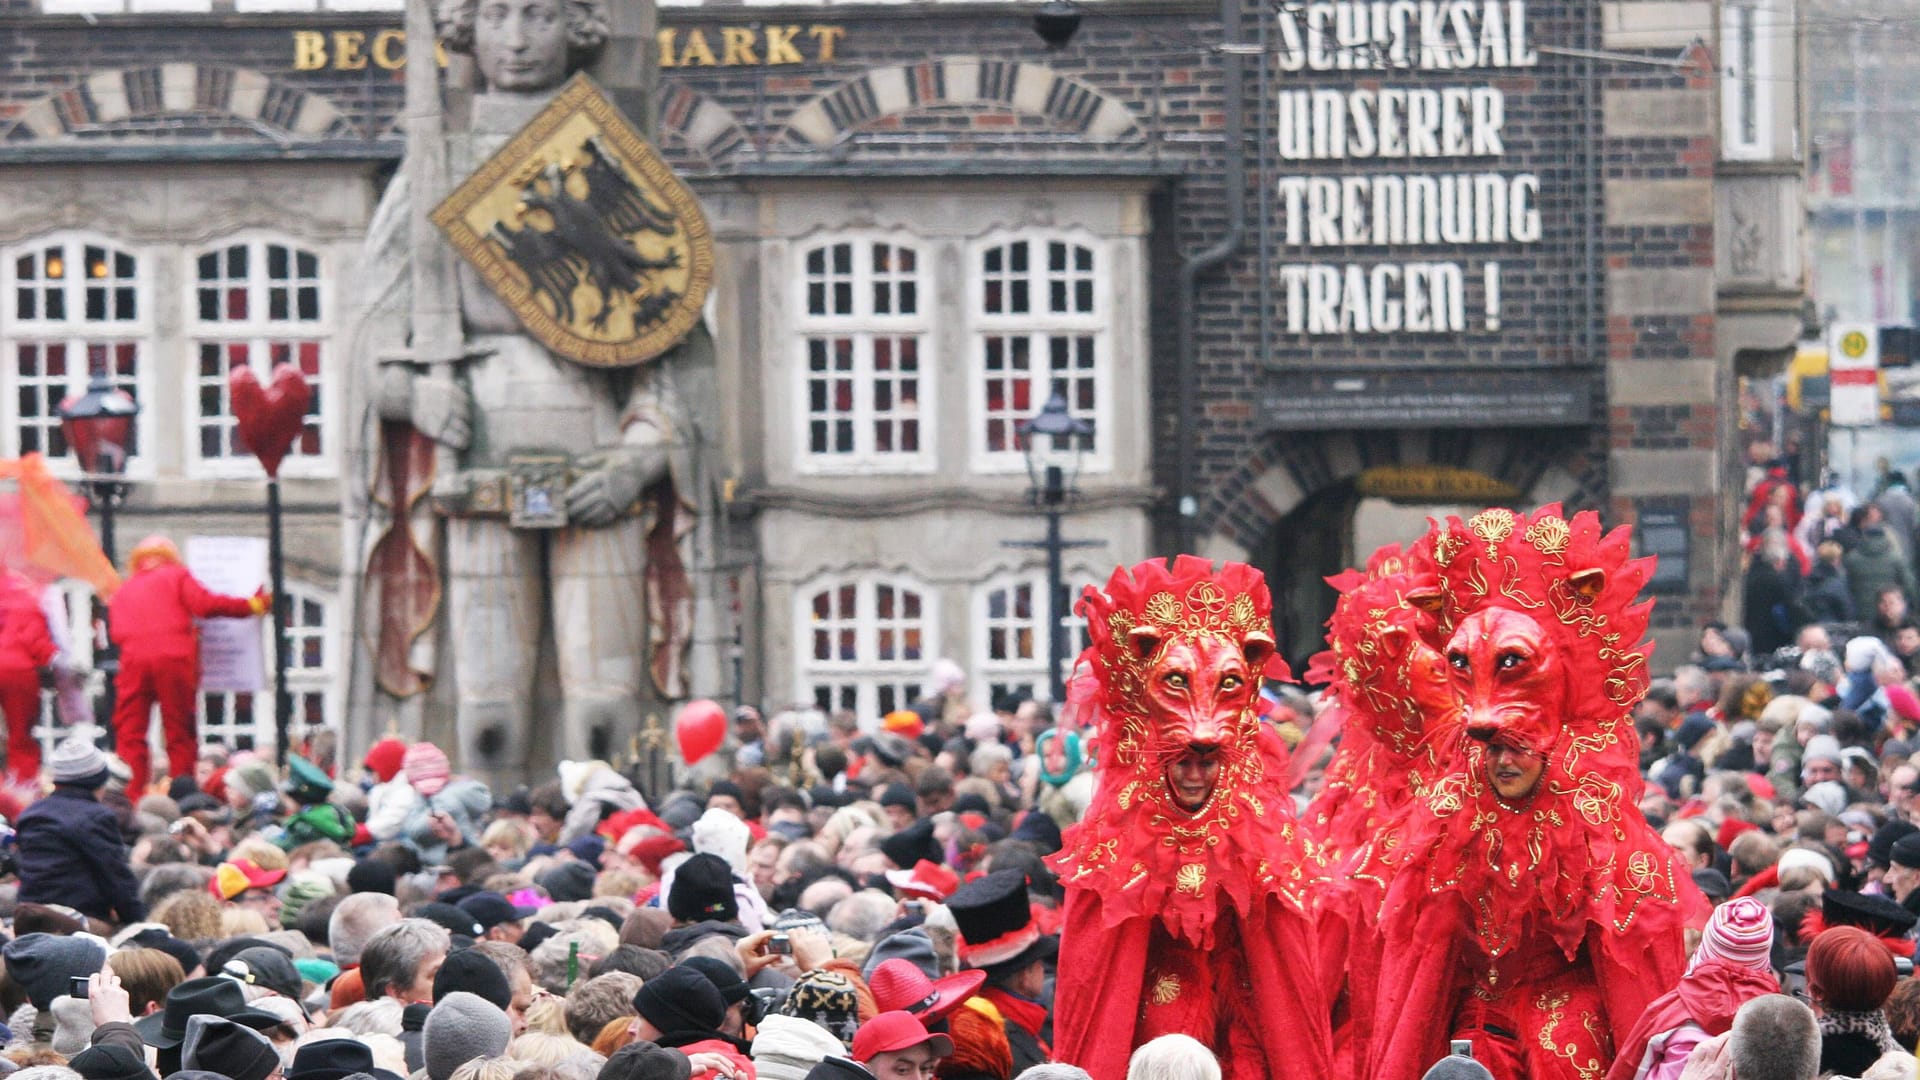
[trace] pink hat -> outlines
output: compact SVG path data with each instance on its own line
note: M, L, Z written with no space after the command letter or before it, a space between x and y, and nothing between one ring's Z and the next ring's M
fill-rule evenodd
M1910 721L1920 720L1920 697L1905 685L1891 684L1881 688L1891 709L1902 717Z
M1688 973L1702 963L1715 960L1766 970L1769 966L1773 936L1773 920L1766 906L1752 897L1741 897L1727 902L1715 909L1706 927L1700 944L1689 964Z
M421 742L407 748L403 760L403 770L410 785L422 796L430 797L438 793L447 785L451 772L449 760L443 751L431 743Z

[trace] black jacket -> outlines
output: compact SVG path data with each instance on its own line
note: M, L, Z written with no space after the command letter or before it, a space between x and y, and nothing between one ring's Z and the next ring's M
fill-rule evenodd
M826 1057L806 1074L806 1080L871 1080L873 1074L862 1066L846 1058L834 1057Z
M18 897L23 902L64 904L88 916L123 925L141 920L146 915L115 814L85 789L56 786L52 793L29 806L16 821L16 865L20 883Z

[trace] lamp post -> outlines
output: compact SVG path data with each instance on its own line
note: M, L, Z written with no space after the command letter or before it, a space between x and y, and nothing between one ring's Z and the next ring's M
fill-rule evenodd
M138 408L137 401L110 381L103 368L94 369L86 392L63 400L58 408L64 437L82 467L82 485L91 504L99 509L101 518L101 546L110 566L116 561L113 512L124 499L128 488L124 476ZM108 635L98 642L97 668L104 677L104 697L109 716L114 706L118 656ZM105 626L105 608L97 596L94 600L95 622Z
M1085 444L1094 431L1092 422L1071 415L1064 393L1056 390L1039 413L1017 426L1023 440L1030 485L1028 499L1046 515L1046 537L1038 541L1003 541L1006 547L1044 550L1047 561L1047 647L1050 705L1057 710L1065 703L1066 632L1064 619L1071 606L1064 580L1063 552L1071 548L1102 546L1104 541L1073 541L1062 538L1062 517L1072 495Z

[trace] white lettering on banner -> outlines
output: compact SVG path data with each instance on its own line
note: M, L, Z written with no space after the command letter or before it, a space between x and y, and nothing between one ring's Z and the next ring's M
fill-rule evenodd
M1539 54L1528 41L1525 0L1314 0L1302 6L1290 5L1279 12L1279 64L1284 72L1387 69L1456 70L1478 68L1520 68L1538 65Z
M1294 248L1531 245L1543 239L1539 173L1486 171L1282 175L1277 180L1285 243ZM1528 35L1525 0L1312 0L1279 10L1280 66L1287 72L1391 70L1451 71L1533 68L1540 58ZM1499 86L1383 86L1371 82L1351 88L1280 89L1275 96L1279 158L1294 163L1364 160L1497 159L1506 156L1507 97ZM1467 265L1454 256L1436 260L1362 264L1289 263L1279 268L1290 332L1308 335L1465 332ZM1500 331L1500 262L1488 260L1479 267L1484 331Z

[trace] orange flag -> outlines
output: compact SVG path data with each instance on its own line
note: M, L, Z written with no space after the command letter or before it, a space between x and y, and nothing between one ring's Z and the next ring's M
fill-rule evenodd
M17 459L0 461L0 483L10 481L14 491L0 493L0 563L42 581L68 577L87 582L103 600L113 594L121 580L102 550L85 515L85 502L48 471L39 453Z

